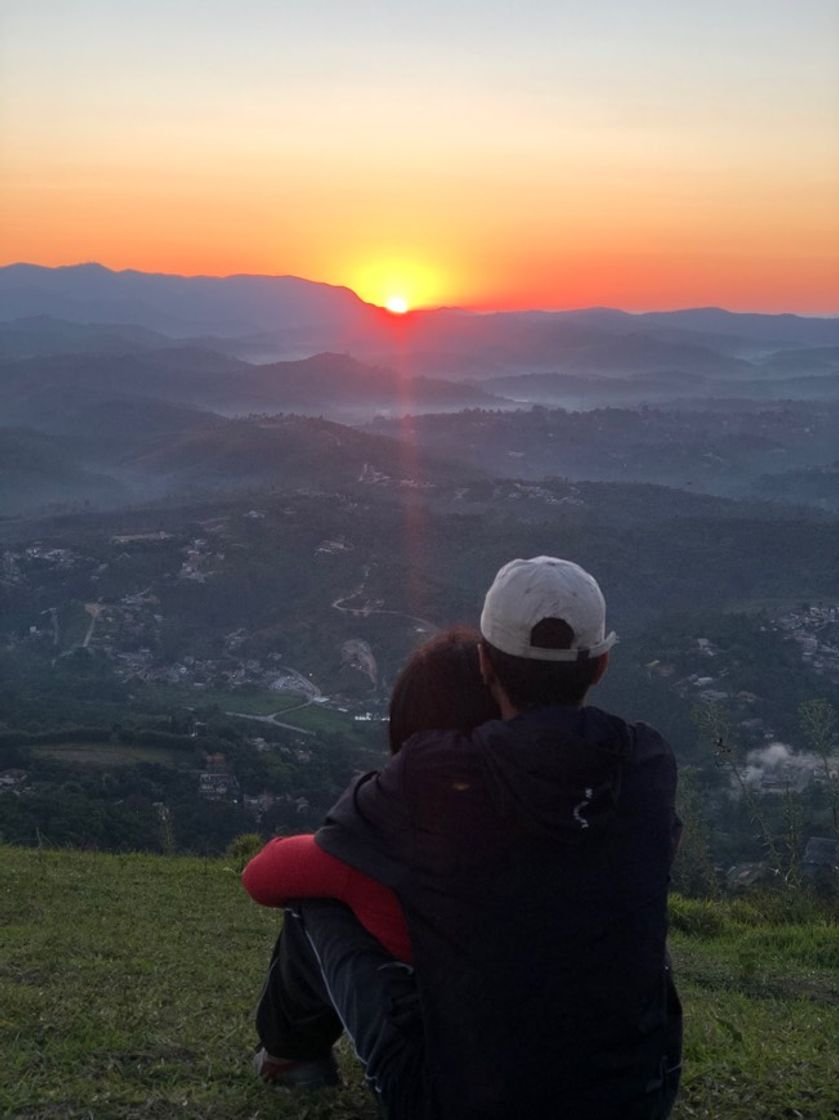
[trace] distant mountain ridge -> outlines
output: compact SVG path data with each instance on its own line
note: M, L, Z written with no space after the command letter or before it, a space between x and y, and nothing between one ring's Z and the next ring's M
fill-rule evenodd
M409 363L413 372L445 377L465 373L489 376L515 371L538 372L592 347L591 362L597 366L597 348L628 335L652 339L646 346L700 346L729 358L752 358L783 347L839 346L839 318L736 313L713 307L635 314L607 308L549 311L477 313L459 309L422 310L398 317L361 300L352 290L291 276L238 275L222 277L164 275L128 270L116 272L95 263L51 268L28 264L15 264L0 268L0 322L46 316L78 324L132 325L179 339L210 334L240 341L252 350L260 339L266 356L302 357L320 350L345 351L386 364ZM643 371L657 367L641 361Z
M324 322L344 321L362 312L366 305L348 289L287 276L188 277L145 273L134 270L113 271L95 263L53 268L18 263L0 269L0 304L3 320L42 315L84 323L136 324L175 336L193 334L208 330L224 335Z
M319 418L294 415L233 419L150 400L108 401L62 417L53 416L48 430L25 427L0 427L0 517L38 514L58 505L98 508L117 508L174 495L210 496L257 488L293 490L385 485L418 487L467 482L483 474L478 468L419 451L411 456L397 440Z
M123 399L153 399L233 415L298 411L315 415L368 415L380 410L392 413L471 407L499 407L505 401L477 385L401 375L392 369L363 363L346 354L322 352L300 360L257 365L195 346L172 346L122 353L69 353L21 359L0 364L0 422L41 427L45 418L78 412L100 402Z
M172 339L165 334L131 324L77 323L42 314L16 319L0 325L0 360L5 360L75 353L103 353L122 354L139 350L172 346Z

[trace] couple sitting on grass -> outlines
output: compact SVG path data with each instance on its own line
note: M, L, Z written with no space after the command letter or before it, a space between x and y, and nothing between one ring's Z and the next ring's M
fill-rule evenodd
M257 1071L267 1081L292 1088L337 1084L332 1046L346 1030L386 1120L666 1120L675 1098L680 1066L681 1014L666 955L666 896L679 827L674 807L676 776L672 750L654 730L586 705L587 692L603 677L615 636L605 632L605 602L594 577L569 561L544 556L506 564L486 594L479 634L458 628L439 635L415 653L396 681L390 709L390 759L382 769L362 776L344 793L316 835L274 839L245 868L244 885L263 905L287 908L257 1013Z

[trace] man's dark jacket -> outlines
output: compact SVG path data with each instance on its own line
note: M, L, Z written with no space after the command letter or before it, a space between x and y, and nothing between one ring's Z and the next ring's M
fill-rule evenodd
M408 921L422 1003L428 1062L427 1115L452 1120L506 1120L562 1117L571 1120L654 1120L666 1116L678 1076L681 1014L666 964L666 896L677 828L674 804L676 773L671 749L650 726L625 722L596 708L548 707L484 725L467 737L450 731L415 735L381 772L364 775L339 801L316 836L320 847L397 891Z

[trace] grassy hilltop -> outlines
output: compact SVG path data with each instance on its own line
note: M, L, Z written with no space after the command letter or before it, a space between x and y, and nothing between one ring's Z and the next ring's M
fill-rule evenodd
M23 850L0 846L0 921L4 951L0 967L0 1115L24 1120L179 1118L186 1120L373 1120L375 1112L349 1051L342 1053L347 1087L312 1097L265 1089L250 1073L251 1014L277 927L277 914L254 906L241 891L236 870L223 860ZM687 1016L685 1088L673 1119L732 1120L828 1120L839 1108L839 924L803 901L775 909L748 903L714 904L675 899L672 948Z

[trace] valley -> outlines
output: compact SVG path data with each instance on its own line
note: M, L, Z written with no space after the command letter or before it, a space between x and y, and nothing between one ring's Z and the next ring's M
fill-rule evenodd
M140 315L134 325L27 319L0 323L0 463L0 836L14 840L218 851L239 831L314 827L353 773L377 765L384 755L387 707L394 676L416 645L447 624L477 624L483 590L510 557L553 553L572 557L598 575L620 640L596 701L654 724L672 741L690 785L701 789L709 857L721 868L764 854L706 728L725 726L741 774L750 773L772 828L784 829L780 789L793 782L806 834L828 828L834 790L822 780L800 712L815 701L839 710L839 512L834 491L839 373L834 321L702 312L633 316L602 312L474 316L430 311L398 324L336 295L318 292L320 321L309 320L310 355L288 354L290 334L272 334L280 355L257 365L235 300L216 284L213 321L231 333L212 335L192 304L191 339ZM263 354L272 330L258 323ZM41 316L57 311L45 296Z

